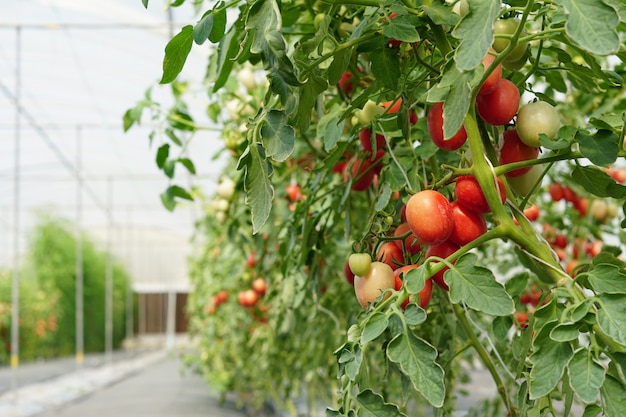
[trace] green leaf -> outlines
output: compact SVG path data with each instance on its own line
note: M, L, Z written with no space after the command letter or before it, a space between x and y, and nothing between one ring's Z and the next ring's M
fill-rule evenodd
M600 129L592 137L579 130L575 138L579 145L580 152L587 158L596 165L603 166L607 166L612 164L616 161L619 151L618 136L610 130Z
M193 25L187 25L182 28L180 32L169 41L165 48L165 56L163 62L163 74L159 84L165 84L174 81L178 75L182 70L193 43Z
M168 187L164 192L160 194L161 201L164 207L170 212L174 210L176 206L176 202L173 194L171 188Z
M169 187L174 197L177 197L192 201L193 201L193 196L185 189L181 187L176 185L173 185Z
M178 161L180 163L192 174L195 175L196 173L195 165L194 164L192 160L188 158L179 158Z
M555 343L549 336L556 323L551 323L542 328L533 343L534 350L529 359L533 365L530 372L529 379L529 389L530 399L536 399L548 395L556 386L563 376L564 372L569 361L573 354L572 346L568 343Z
M209 34L213 28L214 16L211 10L204 15L201 19L193 28L193 39L196 44L201 45L208 39Z
M287 124L287 117L282 110L271 110L266 114L265 122L261 128L260 132L267 155L277 161L281 162L287 159L293 151L295 143L295 130L291 126Z
M223 38L225 33L227 20L226 7L223 7L224 3L223 1L216 5L212 13L214 17L212 28L207 36L209 40L214 43L219 42Z
M552 329L550 333L550 337L553 341L558 342L569 342L578 338L580 334L579 329L579 325L574 323L561 323L556 326Z
M606 417L621 417L626 416L626 387L616 379L610 376L607 376L605 381L600 390L604 406L604 410Z
M593 289L599 293L620 294L626 294L626 271L618 266L613 264L598 264L586 274Z
M147 9L149 1L150 0L141 0L144 7L145 8Z
M499 316L494 318L492 322L492 329L495 336L497 340L502 341L506 338L513 324L513 320L512 320L511 316Z
M619 184L600 168L593 166L583 166L577 165L572 172L572 179L590 193L602 198L610 197L617 198L622 198L626 197L626 186Z
M597 313L597 324L605 333L615 341L623 346L626 346L626 295L602 294L597 299L599 305Z
M352 55L353 48L347 48L337 53L334 57L332 61L327 70L328 74L328 85L336 85L340 80L348 66Z
M461 71L469 70L477 67L482 61L494 41L493 23L498 16L501 6L501 0L475 0L470 3L470 13L461 19L457 26L452 30L452 35L461 41L455 52L455 59L457 68Z
M309 127L312 113L319 94L327 89L328 85L325 79L319 75L318 71L314 71L306 82L299 90L298 106L296 111L295 120L296 126L303 132L307 131Z
M265 152L261 144L253 144L246 149L238 161L238 169L244 169L244 188L247 194L246 203L251 209L253 232L255 235L267 221L271 209L274 191L269 178L271 174L271 166L265 156Z
M387 183L383 183L381 192L376 202L375 209L376 211L380 211L384 209L387 205L389 202L391 195L391 189Z
M387 329L389 322L387 315L379 312L376 312L369 317L365 323L365 326L361 335L360 342L362 346L369 342L375 339Z
M368 389L359 393L356 398L356 401L359 406L357 413L357 417L384 417L405 416L399 410L395 404L385 403L383 397L380 395L375 393Z
M426 320L427 316L425 311L415 303L409 303L406 308L404 312L405 320L408 325L412 326L420 324Z
M340 138L346 121L340 117L344 110L338 106L333 106L328 112L322 116L317 124L317 137L322 139L324 144L324 150L329 151L335 147Z
M429 92L428 101L434 102L445 101L443 114L444 124L444 138L450 138L456 134L463 124L466 115L471 104L471 85L475 78L476 72L460 72L455 66L450 66L443 75L441 81L433 88Z
M437 350L411 332L398 334L394 339L392 339L387 347L387 355L392 362L397 363L404 374L409 377L415 389L423 395L427 400L431 404L435 407L442 407L445 396L444 371L435 361L437 354Z
M159 169L163 169L164 166L167 159L169 155L170 145L166 143L160 146L157 151L156 158L156 163Z
M410 43L419 41L420 37L415 27L407 17L399 15L394 18L388 20L387 25L383 29L383 35L391 39Z
M583 417L596 417L602 412L602 408L599 405L595 404L588 404L585 408L585 410L582 416Z
M217 55L217 60L216 79L212 91L215 92L225 85L225 84L228 79L234 64L234 58L239 50L240 41L243 31L235 25L229 30L219 43Z
M586 349L580 349L575 352L568 365L570 384L578 397L585 403L592 403L596 401L605 378L605 369L593 359L590 351Z
M476 255L471 252L460 257L455 265L444 273L444 278L450 289L450 297L453 303L457 303L464 302L469 307L485 313L497 316L510 315L515 311L515 306L513 301L504 288L495 278L492 272L488 269L478 265L480 264Z
M406 273L404 273L404 278L403 282L406 289L410 294L418 294L423 288L425 283L426 277L426 269L423 265L419 267L412 269Z
M566 34L575 42L586 50L594 54L601 55L606 55L617 52L620 46L620 41L616 29L619 22L619 17L616 10L606 4L602 1L594 0L560 0L559 2L564 8L568 16L565 27Z
M166 176L171 179L174 177L176 164L175 165L175 160L166 160L163 165L163 170Z
M371 69L372 73L376 76L377 80L383 83L383 85L393 90L397 88L399 80L401 76L400 63L397 54L390 48L378 48L370 53Z

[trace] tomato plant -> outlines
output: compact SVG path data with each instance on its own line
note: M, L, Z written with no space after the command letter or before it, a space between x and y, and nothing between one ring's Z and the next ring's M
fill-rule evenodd
M207 3L178 0L169 7L192 3L200 13L166 44L160 84L169 84L172 104L157 103L154 85L124 116L125 129L150 119L157 164L169 182L161 198L167 210L192 200L207 209L198 224L197 255L191 260L193 287L189 308L199 353L190 359L225 393L235 393L244 406L259 410L268 399L290 415L316 415L321 402L327 416L490 415L525 416L626 416L626 314L626 269L623 261L626 189L624 98L626 9L620 1L564 1L470 0L466 2L358 0L317 2L264 0ZM207 157L193 155L191 142L217 127L224 176L232 181L217 190L178 186L180 171L196 173L196 164ZM463 406L464 380L478 377L472 364L479 363L494 385L490 395ZM210 48L202 86L181 79L191 49ZM228 301L209 311L216 289L257 294L258 300L244 308ZM371 261L354 275L347 258L361 253ZM283 198L292 182L306 191L304 198ZM379 253L402 271L398 285L391 266L379 261ZM261 297L251 287L262 276L267 290ZM206 92L206 107L198 109L197 92ZM246 257L254 252L255 262L247 266Z

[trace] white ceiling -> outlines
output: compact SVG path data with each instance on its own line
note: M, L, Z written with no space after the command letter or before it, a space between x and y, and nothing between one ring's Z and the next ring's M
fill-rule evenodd
M109 226L108 209L116 229L163 231L164 236L178 236L184 240L190 236L196 214L193 207L177 209L173 214L161 207L159 195L168 185L166 177L158 171L154 162L155 147L150 148L148 140L149 127L133 128L127 134L122 131L122 114L144 96L145 90L160 80L163 51L171 33L176 33L183 24L193 23L197 20L189 6L166 13L163 0L152 0L147 11L139 0L21 0L3 2L0 18L0 158L0 267L12 265L17 242L20 254L24 252L27 233L34 226L38 210L52 211L71 221L80 218L84 230L102 230ZM222 163L210 160L219 145L214 133L196 136L191 149L200 177L194 180L211 194ZM193 47L183 77L197 81L202 78L209 46ZM180 249L180 239L155 239L165 249L170 245L172 256L185 257ZM195 98L194 116L202 122L204 98L201 92ZM77 208L78 190L77 171L79 165L85 181L81 193L82 209ZM185 186L192 180L179 171L175 182ZM154 89L154 96L167 100L167 87ZM15 142L19 143L19 158L16 158ZM17 115L16 98L23 110ZM16 224L20 237L15 239Z

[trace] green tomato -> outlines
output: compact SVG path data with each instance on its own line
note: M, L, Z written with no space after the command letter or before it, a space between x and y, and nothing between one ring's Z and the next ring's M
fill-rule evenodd
M508 181L511 188L515 193L522 197L526 197L528 195L535 184L539 179L543 172L543 168L539 165L534 165L529 171L522 175L514 177L509 177Z
M493 49L499 53L506 49L510 43L510 38L499 37L496 35L510 35L514 34L518 27L519 21L515 19L511 18L509 19L505 19L497 20L494 24L494 33L495 37L492 45ZM527 42L518 44L505 58L511 62L517 61L525 55L527 48ZM526 32L522 32L520 36L524 36Z
M559 114L556 109L547 102L537 101L522 106L517 115L516 124L516 129L519 137L522 142L529 146L540 147L539 134L545 134L550 140L557 136L560 126Z
M372 261L371 260L371 256L367 253L352 253L349 258L348 261L350 269L355 276L365 276L370 269Z

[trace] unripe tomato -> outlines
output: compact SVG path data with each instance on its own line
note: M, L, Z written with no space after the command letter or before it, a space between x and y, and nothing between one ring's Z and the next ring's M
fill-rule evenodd
M371 130L370 128L359 131L359 138L364 150L371 152L373 151L371 136ZM377 133L375 136L375 145L377 151L382 149L386 145L385 136Z
M419 304L421 308L426 309L430 301L432 293L432 279L427 279L424 284L424 286L419 294ZM395 289L398 290L402 287L406 274L411 270L420 267L416 264L412 264L403 266L394 271L396 282ZM408 299L401 305L404 309L408 303Z
M522 68L523 68L527 61L529 56L529 52L525 52L520 58L514 59L505 58L502 62L502 67L510 71L518 71Z
M395 288L395 279L393 271L387 264L376 261L371 263L369 271L363 276L355 276L354 281L355 294L359 303L363 308L367 308L368 304L373 303L382 293L384 291ZM390 295L389 293L384 297L386 298Z
M449 151L455 150L461 147L466 142L467 136L464 126L463 125L455 135L448 139L444 139L443 125L444 121L443 116L443 102L438 102L431 107L427 115L427 126L430 137L434 144L441 149Z
M440 243L448 239L454 226L454 219L450 203L444 195L434 190L423 190L411 196L406 205L406 210L407 222L413 232L422 243L429 245Z
M408 254L414 255L422 250L422 248L418 238L413 234L408 223L404 222L397 226L393 233L394 236L398 237L403 235L408 232L412 232L404 240L395 240L393 241L400 250L404 250L403 247L403 241L404 243L404 248L410 253Z
M492 45L493 49L500 53L510 45L510 39L502 37L498 37L497 35L513 35L517 29L519 24L519 20L512 18L507 19L501 19L494 22L494 41ZM516 61L525 55L527 47L527 43L525 42L517 45L506 57L509 61ZM525 32L521 32L520 37L525 36Z
M387 264L394 270L396 269L404 263L404 259L403 252L395 243L391 241L387 241L380 246L377 253L376 258L377 260Z
M479 90L478 94L488 94L493 92L502 77L502 65L498 64L482 85ZM486 53L488 54L483 58L482 62L485 72L493 62L496 57L490 53Z
M504 139L502 147L500 150L500 156L499 161L500 165L536 159L539 154L539 148L529 146L525 144L520 140L516 130L511 129L504 132ZM508 178L519 176L529 171L531 168L530 166L509 171L505 174Z
M479 94L476 99L476 108L481 118L486 122L492 125L504 125L510 122L515 116L518 110L520 99L520 94L515 84L507 79L501 79L490 94Z
M591 204L590 211L592 217L596 220L600 222L604 222L607 218L608 214L608 207L607 203L603 200L599 199L594 199Z
M487 213L491 211L487 201L478 181L474 176L468 175L458 177L455 184L455 193L459 203L468 208L479 213ZM501 201L503 205L506 200L506 189L501 178L497 178L498 189Z
M469 13L470 9L469 10L469 5L467 0L459 0L459 1L455 3L452 9L452 12L462 17L463 17Z
M449 238L449 240L458 245L463 246L471 242L482 235L487 231L487 225L483 214L473 211L462 205L458 201L454 201L451 203L454 219L454 225L453 230Z
M517 194L525 198L530 192L534 186L540 179L543 172L543 168L539 165L535 165L527 172L519 176L509 178L509 184L512 190Z
M349 256L348 260L349 268L352 272L353 276L355 275L362 276L366 275L371 265L371 256L367 253L354 253Z
M560 126L559 114L556 109L547 102L537 101L522 106L517 115L516 123L516 127L520 140L529 146L540 147L539 134L545 134L550 140L557 136Z
M459 246L452 242L448 240L436 245L430 246L426 253L426 259L432 256L435 256L444 259L451 255L459 249ZM446 291L450 290L444 279L444 273L449 269L446 265L443 269L432 276L432 280L441 288Z
M355 115L359 123L364 124L362 125L367 125L371 124L375 117L383 113L384 112L384 108L371 100L368 100L365 104L362 110L355 111Z
M230 199L234 193L235 187L235 182L228 177L223 177L218 184L216 190L217 195L225 199Z

